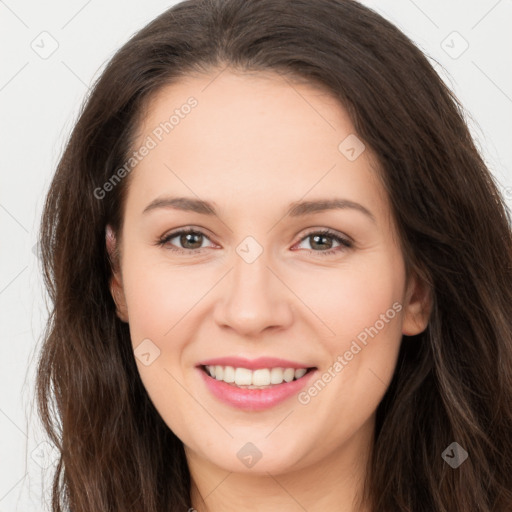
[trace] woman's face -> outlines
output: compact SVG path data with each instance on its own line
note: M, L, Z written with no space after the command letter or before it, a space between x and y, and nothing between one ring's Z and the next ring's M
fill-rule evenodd
M115 272L112 287L121 319L128 320L139 373L151 400L170 429L183 441L190 462L216 466L228 471L278 474L315 464L341 453L361 454L371 441L375 411L393 376L402 334L415 335L426 327L425 291L415 279L406 282L405 268L387 197L372 165L376 161L357 138L349 117L338 102L312 86L293 84L273 74L241 75L226 71L180 81L161 90L153 99L134 147L138 163L131 173L120 246L120 272ZM193 230L193 234L179 234L179 230Z

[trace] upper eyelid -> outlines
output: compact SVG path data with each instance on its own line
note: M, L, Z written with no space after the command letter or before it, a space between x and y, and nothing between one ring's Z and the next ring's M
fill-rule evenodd
M313 234L322 233L327 236L336 237L354 244L353 238L330 228L320 227L318 228L310 228L293 244L295 245L301 242L306 238L313 235ZM192 226L178 228L176 231L172 231L168 234L163 235L160 240L164 241L164 240L168 241L171 239L184 233L194 233L201 234L210 240L213 244L217 244L211 238L211 236L202 228L196 228ZM191 252L195 250L197 251L207 248L203 247L201 248L187 250ZM183 250L187 249L177 248Z
M195 234L200 234L209 239L213 243L214 243L211 239L212 237L206 232L201 228L187 227L183 227L185 228L180 228L175 231L171 231L171 232L160 237L160 240L168 240L176 237L182 234L194 233Z

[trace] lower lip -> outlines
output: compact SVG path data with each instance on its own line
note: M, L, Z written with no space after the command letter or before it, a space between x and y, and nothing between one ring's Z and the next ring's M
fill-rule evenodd
M312 370L299 379L290 382L286 382L264 389L254 389L240 388L230 384L215 379L208 375L202 368L198 368L206 385L212 394L221 401L229 405L239 409L255 411L268 409L299 393L305 386L316 372L316 370Z

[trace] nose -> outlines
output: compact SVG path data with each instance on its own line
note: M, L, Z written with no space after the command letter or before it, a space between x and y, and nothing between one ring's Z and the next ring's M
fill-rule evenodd
M220 297L216 302L214 313L214 321L223 329L230 328L240 336L249 337L256 337L267 330L285 329L291 324L293 317L291 302L294 295L279 276L277 272L271 268L265 250L255 261L249 262L238 254L233 256L233 267L223 280L223 284L218 291Z

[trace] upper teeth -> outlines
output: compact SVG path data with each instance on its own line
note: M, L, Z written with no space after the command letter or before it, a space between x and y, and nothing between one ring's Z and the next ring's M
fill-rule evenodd
M281 384L283 381L290 382L294 379L298 379L305 375L308 369L303 368L299 369L289 368L270 368L258 369L253 371L246 368L235 368L231 366L206 366L207 372L213 377L218 380L222 380L227 383L233 383L239 386L267 386L273 384Z

